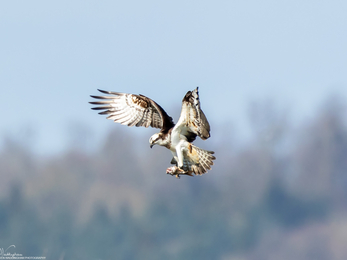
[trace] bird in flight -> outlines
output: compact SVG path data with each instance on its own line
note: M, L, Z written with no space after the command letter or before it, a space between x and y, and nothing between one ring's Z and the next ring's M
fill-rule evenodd
M208 151L197 147L191 143L199 136L203 140L210 138L210 126L200 106L198 87L195 90L187 92L182 101L182 107L180 117L175 125L173 119L167 114L163 108L154 101L146 96L108 91L102 90L98 90L102 93L107 94L107 96L90 96L101 101L88 102L98 106L91 108L94 110L103 110L99 114L104 115L108 115L107 119L111 119L115 122L132 127L133 126L139 127L140 126L157 128L161 129L159 133L152 135L149 140L151 149L155 145L163 146L167 148L172 152L173 158L170 163L176 165L168 168L165 173L178 177L181 175L201 175L210 170L214 160L213 151Z

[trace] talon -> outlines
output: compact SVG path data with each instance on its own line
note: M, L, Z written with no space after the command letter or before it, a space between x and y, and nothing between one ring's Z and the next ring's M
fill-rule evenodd
M188 174L186 175L190 175L192 174L187 171L186 171L180 167L174 166L167 168L166 173L171 175L174 176L179 179L181 174L182 175Z

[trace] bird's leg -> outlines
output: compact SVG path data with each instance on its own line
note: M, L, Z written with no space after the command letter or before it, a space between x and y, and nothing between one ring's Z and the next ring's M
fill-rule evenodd
M176 148L177 160L178 158L177 162L177 166L182 170L183 170L183 152L184 148L185 147L179 146Z
M174 176L175 174L176 178L180 178L180 175L186 175L184 174L191 175L189 172L183 169L183 159L184 161L183 155L184 147L181 142L181 144L177 145L176 150L176 154L173 153L174 158L176 162L176 166L174 166L167 168L166 173L171 175Z

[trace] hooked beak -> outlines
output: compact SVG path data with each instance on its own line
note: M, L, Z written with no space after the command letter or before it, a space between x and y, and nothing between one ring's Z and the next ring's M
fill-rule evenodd
M150 148L152 148L154 145L155 144L150 144Z

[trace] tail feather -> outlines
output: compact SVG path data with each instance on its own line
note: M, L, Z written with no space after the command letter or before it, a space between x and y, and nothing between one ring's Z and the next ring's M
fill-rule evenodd
M188 156L185 156L184 161L188 161L187 163L190 167L186 170L194 172L197 175L201 175L205 173L209 170L211 170L211 166L215 163L212 162L217 158L213 156L214 152L202 149L191 144L191 148L187 153Z
M205 173L209 170L211 170L211 166L214 164L213 162L216 158L213 151L204 150L189 143L187 151L184 152L183 165L182 169L187 172L185 173L189 175L193 173L196 175L201 175ZM176 164L174 165L178 166L177 159L173 158L172 157L171 164Z
M202 173L206 173L209 170L211 170L211 167L214 163L213 164L213 160L217 159L213 156L214 152L213 151L209 151L193 146L193 150L194 148L196 150L199 157L199 164L196 166L199 167L199 171L198 171L201 176ZM195 174L197 174L196 172Z

